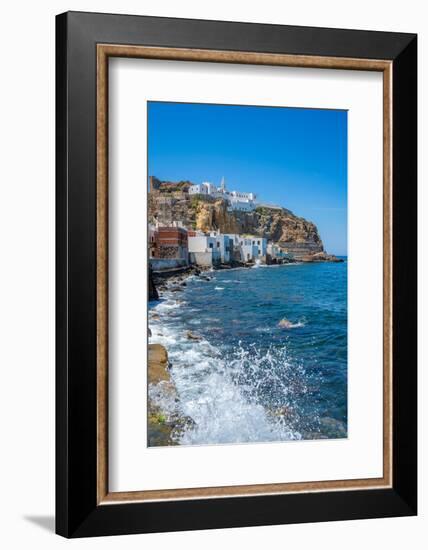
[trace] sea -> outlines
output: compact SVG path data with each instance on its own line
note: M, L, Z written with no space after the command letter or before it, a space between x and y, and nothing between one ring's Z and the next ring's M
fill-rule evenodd
M167 290L159 301L151 303L149 310L150 342L163 344L168 350L171 373L179 398L174 398L170 392L163 393L161 387L149 388L150 398L166 413L178 413L194 420L176 435L176 445L203 445L286 441L310 439L338 439L347 437L347 258L342 263L295 263L278 266L263 266L203 272L203 277L191 275L180 292Z

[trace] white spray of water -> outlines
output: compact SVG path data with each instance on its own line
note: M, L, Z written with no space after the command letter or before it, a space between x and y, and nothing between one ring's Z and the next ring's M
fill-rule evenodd
M184 327L161 318L180 306L170 298L167 302L163 302L154 308L155 312L162 315L160 319L151 321L152 343L160 343L167 348L172 367L171 372L179 397L179 405L161 388L149 388L150 397L156 405L168 413L176 411L178 406L181 413L192 418L195 424L181 433L179 443L183 445L192 445L282 441L302 438L301 434L289 426L284 416L280 414L274 414L260 404L259 395L273 387L282 398L276 405L286 405L288 389L284 380L277 373L279 359L282 363L283 372L291 368L287 363L285 349L281 351L281 356L275 355L270 351L263 353L258 352L256 348L246 350L241 345L229 359L204 339L197 341L188 341Z

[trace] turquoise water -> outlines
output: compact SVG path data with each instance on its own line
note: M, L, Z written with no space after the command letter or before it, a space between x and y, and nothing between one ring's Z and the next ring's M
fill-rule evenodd
M180 436L180 444L206 444L280 441L294 439L340 438L347 437L347 263L293 264L245 269L215 271L208 273L209 281L193 276L187 279L183 292L165 292L162 300L150 308L152 336L151 342L159 342L167 347L172 366L171 373L180 396L180 403L168 403L168 397L160 394L153 396L164 409L180 407L182 413L191 416L196 423ZM187 339L187 330L201 338L197 341ZM289 321L287 329L278 324L283 318Z

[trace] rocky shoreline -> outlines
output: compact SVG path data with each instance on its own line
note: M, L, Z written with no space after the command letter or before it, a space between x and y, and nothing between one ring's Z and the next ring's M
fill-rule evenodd
M177 445L181 434L185 429L194 425L193 420L180 411L179 402L179 396L171 374L172 365L169 360L167 348L158 343L149 343L148 350L148 417L147 421L148 437L148 443L149 447L172 445ZM149 301L158 301L164 293L169 292L177 293L182 292L187 285L186 280L191 275L207 280L212 279L209 275L210 270L193 266L189 269L180 273L164 274L158 277L155 273L149 272ZM172 410L168 411L159 407L156 403L159 392L168 396L169 400L175 402L177 406ZM186 336L188 340L197 341L202 340L199 335L188 330ZM149 342L151 338L150 320L159 320L159 314L149 312Z
M149 343L148 348L148 383L149 387L148 398L148 443L149 447L171 445L177 445L181 435L185 429L194 426L194 421L180 411L180 398L171 375L173 367L170 363L167 349L159 343ZM177 293L177 298L187 285L186 279L190 276L195 276L207 281L211 280L212 269L193 266L179 273L172 273L159 275L155 273L149 272L149 301L157 301L167 293ZM322 253L318 255L311 255L310 259L300 258L299 262L291 261L287 263L326 262L342 262L344 260ZM170 411L165 410L155 403L160 392L168 396L169 400L175 402L176 406ZM219 266L215 271L240 268L249 269L254 265L238 264L234 266ZM186 339L193 341L199 341L203 338L196 332L186 331ZM159 315L154 311L149 312L149 342L151 338L150 321L159 321Z
M185 428L192 426L193 422L191 418L181 414L178 407L171 411L167 411L160 408L155 402L151 395L155 393L161 392L169 397L173 402L179 403L179 398L176 387L172 379L170 371L171 366L168 359L168 353L165 347L160 344L149 344L148 349L148 381L149 387L148 410L148 445L151 447L157 446L176 445L179 437Z

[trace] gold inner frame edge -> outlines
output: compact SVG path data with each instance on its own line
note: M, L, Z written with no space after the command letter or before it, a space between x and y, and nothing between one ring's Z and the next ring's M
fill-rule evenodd
M386 488L392 486L392 251L392 66L392 61L348 58L195 49L137 46L114 44L97 44L97 168L96 185L97 207L96 221L97 225L97 335L97 501L98 505L149 501L236 497L292 493ZM109 492L108 485L108 61L109 57L119 57L281 66L292 67L374 71L383 72L383 477L377 478L263 484L233 486L118 492Z

